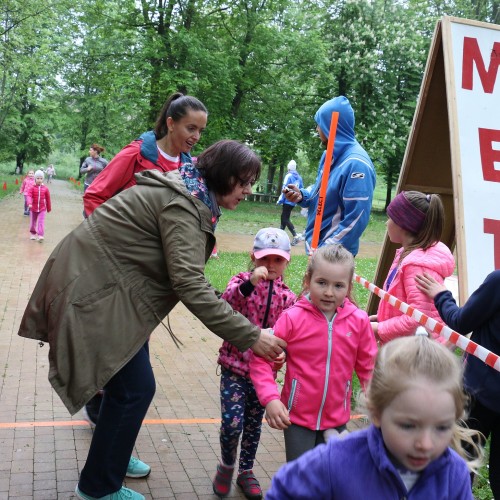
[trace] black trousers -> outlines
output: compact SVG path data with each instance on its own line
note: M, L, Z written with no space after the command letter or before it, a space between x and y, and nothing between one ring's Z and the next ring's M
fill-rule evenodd
M477 399L472 399L471 408L469 416L466 422L467 426L472 429L477 430L483 434L486 439L490 438L489 464L489 479L492 492L495 499L500 499L500 414L491 410L480 403Z
M283 203L282 208L280 229L285 230L283 229L288 228L292 235L294 238L297 234L295 230L294 226L290 219L291 213L295 205L291 205Z

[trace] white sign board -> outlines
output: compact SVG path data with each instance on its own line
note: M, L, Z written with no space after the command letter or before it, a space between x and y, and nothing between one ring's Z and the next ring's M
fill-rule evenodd
M454 174L455 210L457 222L457 248L459 257L467 270L467 289L463 290L467 297L481 284L486 276L495 269L500 269L500 71L500 28L494 29L485 24L445 17L443 21L443 40L449 66L447 72L452 158L452 167ZM451 39L451 47L445 47ZM451 109L455 103L456 109Z

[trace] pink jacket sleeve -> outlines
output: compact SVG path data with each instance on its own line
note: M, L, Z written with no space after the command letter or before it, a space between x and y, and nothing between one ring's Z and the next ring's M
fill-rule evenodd
M271 401L280 399L280 393L274 377L273 368L273 364L258 356L254 356L250 364L250 376L260 403L264 407ZM290 321L287 314L282 314L274 326L274 332L276 336L286 340L288 336L283 332L289 332L291 327Z
M27 196L27 204L31 206L33 203L33 195L32 193L33 187L30 187L25 193Z
M405 297L397 297L422 312L434 318L437 312L435 308L433 300L428 298L426 295L418 290L415 283L415 276L426 272L442 284L444 280L441 274L427 267L412 265L407 265L402 270L402 282L405 293ZM384 344L385 343L397 337L414 335L419 323L406 314L402 313L384 321L378 322L378 335Z
M366 316L361 322L359 331L360 341L355 366L355 370L363 390L366 390L369 380L371 379L377 352L377 344L368 316Z

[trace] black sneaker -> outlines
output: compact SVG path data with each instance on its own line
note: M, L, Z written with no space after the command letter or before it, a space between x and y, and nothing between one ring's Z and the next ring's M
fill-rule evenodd
M84 417L91 425L96 426L98 418L103 397L103 393L104 392L100 391L85 405L82 411Z

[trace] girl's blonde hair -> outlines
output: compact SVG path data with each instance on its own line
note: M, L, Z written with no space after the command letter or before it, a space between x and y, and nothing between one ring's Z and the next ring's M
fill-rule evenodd
M463 372L459 358L441 344L424 336L409 336L395 339L383 346L377 356L372 378L368 386L366 394L366 401L368 409L371 413L381 414L391 403L396 396L408 388L412 381L420 377L425 377L431 382L444 386L454 399L456 421L454 425L452 441L449 445L466 460L471 471L477 471L481 463L483 455L482 449L476 444L480 434L466 427L463 421L467 399L462 387ZM464 442L472 454L464 450Z
M315 251L309 260L303 280L301 296L308 291L310 281L320 259L321 260L333 264L342 264L348 267L350 275L349 282L350 286L347 296L348 299L355 304L355 302L352 296L352 283L355 267L354 257L342 244L332 244L321 247Z

